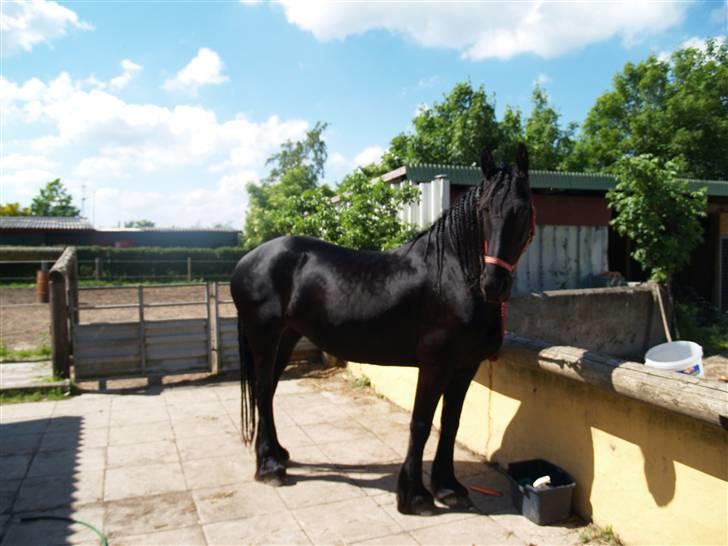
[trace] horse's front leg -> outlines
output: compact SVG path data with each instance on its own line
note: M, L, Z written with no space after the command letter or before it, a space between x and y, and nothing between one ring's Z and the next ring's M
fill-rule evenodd
M456 478L454 473L453 452L465 395L478 367L478 364L458 370L446 386L444 391L440 438L432 468L431 487L436 499L449 507L459 509L469 509L473 507L467 490Z
M399 474L397 492L397 507L400 512L406 514L431 515L435 513L434 498L424 486L422 479L422 460L424 448L429 435L435 410L443 388L445 373L437 368L421 368L419 372L414 407L411 420L409 445L406 457Z

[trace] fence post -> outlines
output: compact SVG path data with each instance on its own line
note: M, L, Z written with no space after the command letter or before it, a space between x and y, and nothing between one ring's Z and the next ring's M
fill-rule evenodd
M139 333L139 343L140 357L141 373L143 377L146 373L146 358L145 335L144 306L143 286L138 284L137 291L138 289Z
M104 260L100 257L96 257L95 260L95 280L100 280L102 277L102 260Z
M58 377L69 378L70 345L68 325L68 313L66 293L66 281L64 275L57 271L52 271L49 276L49 297L51 316L51 334L53 374Z
M187 280L190 281L192 280L192 259L191 257L187 257Z

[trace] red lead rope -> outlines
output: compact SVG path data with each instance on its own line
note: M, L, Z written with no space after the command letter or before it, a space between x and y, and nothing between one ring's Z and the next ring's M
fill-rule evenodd
M532 214L530 234L528 238L520 252L518 257L515 263L511 264L497 257L488 255L488 241L484 241L484 263L489 263L504 268L511 273L533 239L535 235L536 223L536 210L532 203L531 208ZM501 329L502 339L505 338L506 331L507 305L505 301L501 303ZM498 361L498 351L489 358L489 361Z

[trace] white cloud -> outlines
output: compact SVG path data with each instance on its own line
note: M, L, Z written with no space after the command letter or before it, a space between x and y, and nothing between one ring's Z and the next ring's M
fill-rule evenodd
M110 85L113 89L120 90L127 86L131 80L138 72L142 70L142 66L135 63L128 59L121 60L121 65L123 70L122 74L114 78L110 81Z
M704 52L707 50L707 38L695 37L691 37L691 38L684 40L680 45L675 48L675 50L688 48L692 48ZM662 51L657 54L658 61L667 62L671 62L672 51ZM712 38L719 44L723 44L726 40L726 36L717 36Z
M23 83L0 78L0 103L4 111L10 112L5 121L9 135L17 125L37 129L33 141L9 141L1 164L3 185L8 184L9 193L17 196L21 186L25 195L34 194L48 180L59 177L77 193L82 183L91 188L103 183L111 187L114 180L124 180L124 188L118 195L127 195L128 208L138 216L159 218L158 224L172 217L172 204L177 203L185 213L177 215L176 224L204 223L221 209L225 222L242 223L242 216L239 210L244 196L244 181L259 178L265 167L264 162L284 141L301 139L309 128L308 122L300 119L283 120L274 115L258 123L241 114L220 121L213 111L200 106L180 105L172 107L127 102L103 89L90 88L87 82L73 79L65 72L47 82L34 78ZM115 212L111 202L105 210L100 199L96 218L129 219L134 215L121 217L122 208ZM165 198L155 198L156 192L141 192L150 200L138 199L139 193L125 187L145 181L149 187L168 189L157 192ZM193 179L201 180L195 193L178 190L179 184L171 181L183 173L179 182L188 188ZM188 202L180 202L177 194L191 196ZM100 196L110 195L110 191L99 188ZM192 205L196 198L203 199L199 205Z
M75 12L53 1L39 0L30 1L3 1L0 16L0 33L2 34L3 54L10 54L20 51L30 52L35 45L64 36L69 28L76 28L84 30L89 30L93 28L90 24L81 21Z
M385 151L385 149L379 146L371 146L364 149L358 154L354 158L354 162L355 166L364 166L373 163L378 162L381 158Z
M381 29L405 36L426 47L458 49L466 59L477 60L492 58L507 59L519 54L530 53L551 58L618 35L627 46L647 35L658 33L681 22L690 3L630 2L545 2L538 0L527 2L493 2L459 3L455 6L447 2L418 3L360 2L353 3L316 1L281 0L288 21L313 34L319 40L341 39L376 29Z
M548 83L552 81L550 77L547 75L543 73L539 73L535 79L534 82L535 85L543 86Z
M208 48L201 48L193 59L183 68L177 73L175 77L164 82L163 89L170 91L185 91L196 92L198 88L207 85L218 85L230 80L227 76L222 74L223 63L218 54L214 51Z

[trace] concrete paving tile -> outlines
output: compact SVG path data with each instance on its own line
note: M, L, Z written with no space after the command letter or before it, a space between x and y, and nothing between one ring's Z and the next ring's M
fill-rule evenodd
M10 512L17 493L22 482L21 478L13 480L0 480L0 514L4 514Z
M411 531L436 525L459 521L475 517L484 517L476 513L454 511L442 508L434 516L419 516L402 514L397 510L396 503L396 496L393 492L392 494L376 496L372 500L406 531Z
M47 401L45 402L39 402L4 405L0 407L0 422L4 424L17 421L23 421L49 418L53 413L56 405L56 401Z
M83 525L67 521L48 519L41 519L30 521L21 521L21 517L15 517L10 525L6 537L2 544L4 546L16 545L21 546L35 545L54 546L60 546L84 544L99 544L99 537L93 530ZM68 507L51 511L23 513L22 517L41 517L45 516L70 518L86 522L103 532L103 524L104 508L102 504L97 503L72 508Z
M369 498L344 501L302 509L298 509L293 512L304 531L314 544L345 544L400 533L403 529Z
M126 394L122 395L116 395L111 398L111 407L112 411L145 411L164 409L166 405L165 397L159 395L145 394Z
M314 441L306 434L302 428L294 424L286 426L277 426L277 433L279 441L284 448L289 449L314 445Z
M540 546L555 545L580 544L579 530L584 524L576 518L560 524L539 526L520 514L497 514L491 518L508 532L512 532L519 538L527 543L539 544Z
M73 399L69 401L65 401L56 405L52 417L55 418L69 417L100 418L104 416L108 416L111 410L111 400L93 402L85 400L83 395L80 400Z
M171 387L164 390L162 394L162 398L168 406L187 406L191 404L197 404L203 402L217 402L218 398L210 388L187 388Z
M109 439L109 428L95 428L75 434L71 434L67 432L49 432L43 435L39 449L39 451L65 449L90 449L107 446Z
M363 491L345 475L335 469L327 470L314 470L306 467L302 468L288 468L288 481L286 485L278 488L278 493L288 507L294 509L349 499L366 497Z
M186 420L193 418L215 418L228 417L226 409L220 401L204 401L191 404L174 406L168 407L170 417L173 421Z
M291 513L287 512L276 514L267 514L244 519L213 523L202 526L209 545L254 544L289 545L308 545L312 543L303 531Z
M177 447L173 441L167 440L162 441L112 446L107 447L107 467L112 468L128 466L137 466L153 464L174 463L179 462L179 458Z
M224 434L232 434L236 433L236 429L226 413L221 416L197 417L189 417L184 420L172 420L172 425L174 433L177 438L184 437L202 437L207 435Z
M304 380L296 379L289 379L284 377L279 382L276 391L276 395L282 395L301 394L318 392L315 388Z
M490 515L497 514L510 513L514 511L513 503L510 491L510 483L507 477L501 472L492 469L488 471L470 476L461 479L461 483L469 488L473 485L490 488L503 493L502 497L495 497L470 490L470 497L473 502L481 513Z
M182 461L187 487L191 490L247 482L254 480L255 467L252 460L242 460L228 456L220 457Z
M42 437L42 433L38 433L34 434L26 434L10 436L6 438L5 437L0 445L0 457L3 457L11 455L22 455L33 454L39 447Z
M111 412L110 423L110 427L137 425L141 425L158 422L167 422L171 420L165 406L152 409L145 409L115 410Z
M353 543L359 545L384 546L402 546L417 545L419 544L410 534L402 532L404 533L399 533L375 538L360 542Z
M280 513L286 511L286 506L277 493L277 488L254 481L242 484L234 484L218 487L201 489L194 491L193 495L200 521L203 524L234 519L240 519L268 513Z
M68 475L34 478L26 478L22 484L13 509L14 513L35 510L43 510L66 506L75 506L101 501L103 493L103 470L78 473L72 476Z
M356 439L356 441L339 441L328 443L318 443L319 447L322 451L334 464L341 465L360 465L365 464L378 465L389 462L397 462L403 460L400 455L375 436L370 435Z
M237 400L239 402L241 395L241 388L239 383L237 382L231 384L222 384L214 387L212 391L217 397L221 401L233 400Z
M50 419L45 418L43 419L26 419L9 422L2 421L0 430L4 439L11 436L44 433L48 426Z
M141 535L127 536L122 536L114 540L114 546L136 546L143 545L166 546L177 546L181 545L190 546L206 546L206 542L201 527L195 526Z
M111 428L109 436L109 445L122 445L161 441L169 441L174 440L174 432L170 423L164 422L158 422L142 425L135 425Z
M323 423L304 425L300 426L308 436L317 444L340 442L355 442L363 444L370 441L374 441L375 436L358 423L347 420Z
M182 461L211 458L226 456L234 457L243 460L254 460L255 455L252 447L245 446L238 432L232 433L221 433L202 436L189 436L177 437L176 443Z
M278 411L283 410L297 425L304 425L343 420L349 420L350 415L334 404L322 397L320 393L305 393L276 397L275 400L275 409Z
M23 478L25 475L33 455L25 454L23 455L11 455L0 457L0 475L4 479L16 479Z
M74 449L39 451L34 458L28 472L28 477L54 476L61 475L72 475L79 472L85 472L91 470L103 470L106 463L106 448L90 448L88 449L78 450Z
M428 518L433 522L433 526L413 530L409 533L421 544L456 545L468 544L473 545L523 545L527 544L513 533L508 531L499 525L489 517L483 515L440 524L436 521L440 517Z
M78 431L86 431L90 429L104 428L109 426L109 412L104 412L98 415L84 416L69 416L59 417L55 416L50 419L46 433L58 432L69 433L75 433Z
M181 466L176 462L171 463L147 465L133 467L129 466L118 468L108 469L105 474L104 491L104 500L111 500L132 497L138 497L182 490L186 489L185 481Z
M113 545L117 537L142 535L197 525L198 518L191 492L186 491L157 495L153 495L142 498L124 499L105 503L105 531Z

